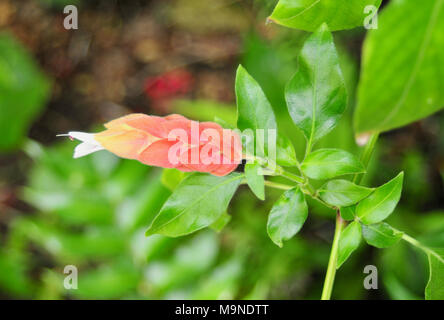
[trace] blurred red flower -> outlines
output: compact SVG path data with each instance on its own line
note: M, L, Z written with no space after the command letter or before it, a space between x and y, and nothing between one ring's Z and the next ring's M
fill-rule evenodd
M159 76L147 78L144 87L146 95L150 98L154 100L158 100L169 99L172 97L183 95L190 91L193 83L193 79L192 74L185 70L181 69L180 70L176 70L159 75Z

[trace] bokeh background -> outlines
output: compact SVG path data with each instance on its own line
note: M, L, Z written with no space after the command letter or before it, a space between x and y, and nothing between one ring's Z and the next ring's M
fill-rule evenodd
M289 118L285 105L283 90L285 84L295 71L298 51L309 34L264 23L276 0L159 0L0 0L0 298L5 299L277 299L319 299L334 228L333 213L312 203L309 217L302 231L280 250L266 235L266 217L279 192L267 189L267 201L259 202L245 186L238 191L229 208L233 220L220 232L209 229L176 240L160 236L145 237L143 233L170 193L169 184L162 180L162 171L103 152L78 160L71 159L75 143L55 137L70 130L89 131L99 130L105 121L133 112L162 115L177 112L198 120L212 120L216 117L230 123L235 121L234 75L239 62L258 80L271 102L281 126L294 143L299 155L303 152L304 140ZM404 169L406 173L402 200L389 222L432 246L444 247L444 112L381 137L366 180L366 184L379 185ZM422 299L428 273L426 257L401 242L392 248L380 250L363 245L338 272L333 295L334 299ZM339 147L358 153L351 122L356 85L359 78L360 54L365 28L334 33L350 97L348 109L340 124L319 146ZM64 30L63 6L74 3L79 9L79 30ZM379 273L379 289L368 291L363 288L364 266L377 265ZM76 265L79 271L78 290L66 290L63 286L65 265Z

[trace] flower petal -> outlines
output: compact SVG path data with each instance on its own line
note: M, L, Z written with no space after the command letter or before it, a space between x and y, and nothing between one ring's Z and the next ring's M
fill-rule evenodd
M151 144L141 152L138 158L139 161L147 165L153 166L157 166L167 168L172 168L176 167L181 164L173 159L169 159L169 153L170 149L178 143L177 141L170 141L163 139L155 142Z
M109 129L95 135L95 138L104 148L122 158L135 159L139 157L140 152L146 148L150 144L157 139L154 137L148 135L148 134L138 130L126 130L120 126Z
M105 124L105 127L109 129L115 129L124 126L143 131L157 137L164 137L165 133L164 129L161 124L166 120L164 118L156 116L150 116L143 114L131 114L126 116L125 116L109 122Z
M97 144L92 144L85 142L83 142L76 147L74 151L74 158L76 159L90 154L104 149L103 147Z

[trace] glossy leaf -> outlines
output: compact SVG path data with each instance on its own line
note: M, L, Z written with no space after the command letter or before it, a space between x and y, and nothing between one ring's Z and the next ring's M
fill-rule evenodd
M346 207L355 204L361 200L369 195L374 189L361 186L355 184L347 180L331 180L322 186L318 191L321 198L323 200L329 204L339 207L345 206Z
M258 129L277 129L276 119L272 108L261 87L251 75L241 66L239 66L236 73L235 88L238 114L237 125L240 130L251 129L255 130Z
M272 241L280 247L282 247L284 240L288 240L294 236L302 227L308 215L308 208L305 199L305 197L300 188L296 187L285 192L282 195L273 206L269 215L267 225L267 232Z
M404 175L402 171L398 176L385 184L377 188L370 196L363 200L357 205L356 211L356 215L365 225L374 224L382 221L388 217L392 213L400 199Z
M379 18L378 29L370 31L364 45L362 73L358 93L358 104L355 114L355 129L358 134L368 132L382 132L403 126L423 118L441 109L444 105L444 92L441 86L444 72L444 57L442 50L444 43L444 1L440 0L434 1L430 0L424 1L419 5L416 1L402 0L391 1L382 12Z
M211 228L216 231L219 232L230 222L232 217L228 213L224 212L217 220L210 225L210 229Z
M342 231L339 242L339 249L338 254L337 269L341 268L340 267L359 246L362 237L361 232L361 228L359 222L353 221Z
M276 161L279 165L286 166L295 166L297 163L297 159L295 150L293 145L287 136L280 134L278 134L277 140Z
M361 173L365 172L365 169L361 162L353 155L348 152L338 149L320 149L309 154L304 161L301 167L304 174L313 179L328 179L347 174Z
M41 72L26 50L11 36L5 33L0 33L0 133L1 137L0 142L0 150L10 150L17 147L22 141L28 130L32 120L39 114L48 98L50 85L48 79Z
M276 162L281 165L286 166L292 166L296 164L296 157L294 148L289 139L278 134L276 119L272 107L259 84L242 66L239 66L236 74L235 89L236 95L238 116L237 121L237 127L242 131L248 129L252 129L256 135L256 129L265 130L263 140L255 136L256 141L251 141L247 147L256 152L258 145L254 146L253 142L259 145L259 147L268 155L268 143L270 130L276 130L274 133L276 137Z
M343 207L340 208L340 214L343 219L347 221L351 221L354 220L355 216L355 212L356 206L354 205L351 206Z
M264 200L265 198L265 192L264 177L261 173L262 169L260 165L257 163L247 163L245 166L245 176L248 185L252 191L260 200Z
M434 249L428 254L429 264L429 280L425 290L425 298L428 300L444 300L444 249Z
M318 31L308 38L304 45L300 54L298 69L296 73L287 85L285 94L289 113L294 122L303 133L307 140L310 146L333 129L336 126L346 107L347 101L347 96L346 89L342 73L339 64L338 57L332 35L324 24Z
M280 0L268 20L287 27L309 31L314 31L323 23L327 23L332 31L348 29L363 26L365 18L369 15L364 9L368 6L372 6L379 7L381 0L337 0L333 1L317 0Z
M182 181L165 203L145 234L151 235L156 233L174 237L188 234L208 226L215 222L226 210L231 199L240 183L244 175L237 173L231 173L229 176L219 177L201 173L195 173Z
M383 223L379 223L370 225L362 225L362 232L364 238L368 244L378 248L387 248L397 243L401 239L403 234L402 232L398 232L394 230L387 223L381 222Z

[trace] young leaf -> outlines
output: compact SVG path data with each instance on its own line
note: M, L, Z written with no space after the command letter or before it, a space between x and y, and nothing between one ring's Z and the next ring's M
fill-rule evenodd
M230 201L241 181L243 174L235 173L223 177L219 177L201 173L196 173L189 176L182 181L165 203L147 231L145 235L160 234L175 237L188 234L208 226L215 222L226 210Z
M293 145L287 136L279 134L277 138L276 162L280 165L285 166L295 166L297 163L297 159L295 150Z
M444 300L444 249L434 249L428 254L429 264L429 280L426 287L425 292L425 296L426 300Z
M377 29L370 30L364 44L362 72L358 90L358 103L354 118L354 125L357 133L380 132L400 127L423 118L441 109L444 105L444 92L441 85L444 72L444 56L441 51L444 46L444 4L443 0L421 2L421 6L415 1L398 1L390 2L380 15ZM398 24L402 20L402 29ZM414 17L414 19L408 19L404 17Z
M236 94L238 118L237 119L237 127L241 130L251 129L254 130L260 129L265 130L264 135L264 142L256 136L255 142L263 148L265 153L268 154L268 142L269 130L276 130L276 161L279 165L288 166L292 166L296 164L296 157L294 148L289 139L278 134L276 119L272 107L260 86L252 76L240 65L237 70L235 84L235 90ZM254 141L250 141L248 147L255 151Z
M231 220L231 216L228 213L224 212L217 220L210 225L210 228L216 231L216 232L220 232L230 221Z
M280 247L283 245L283 240L288 240L294 236L302 227L308 215L308 208L305 199L305 197L299 187L298 187L285 191L273 206L269 215L267 225L267 232L272 241Z
M402 171L398 176L385 184L379 187L368 197L363 200L357 205L356 212L356 216L359 217L360 221L366 225L373 224L380 222L387 218L394 210L400 198L402 189L403 177L404 175Z
M356 206L354 205L351 206L343 207L340 208L340 214L343 219L347 221L351 221L354 220L355 216L355 212Z
M310 146L333 129L337 124L346 107L347 101L347 95L344 80L340 68L337 54L331 33L328 30L326 25L322 25L305 43L302 49L299 59L299 67L296 73L287 85L285 94L289 113L294 122L303 133L307 140Z
M332 31L348 29L363 26L365 18L370 14L364 10L368 6L373 6L377 9L380 5L382 0L338 0L332 1L310 0L280 0L274 10L272 14L268 19L278 24L291 28L299 29L307 31L314 31L324 22L328 24Z
M253 77L240 65L237 70L235 84L235 88L238 112L237 127L242 130L249 129L275 129L277 128L275 116L272 108L262 89Z
M403 234L402 232L398 232L394 230L387 223L381 222L383 223L379 223L370 225L362 225L362 232L364 238L368 244L378 248L387 248L397 243L401 239Z
M356 250L360 243L362 235L361 234L361 228L359 222L353 221L344 229L340 237L339 244L338 258L337 265L338 270L344 262L348 259L352 252Z
M264 200L265 198L265 194L264 177L261 173L260 175L261 167L258 163L247 163L245 166L245 175L247 182L248 185L252 191L260 200Z
M303 162L301 167L304 174L313 179L328 179L347 174L361 173L365 172L365 169L361 162L353 155L345 151L337 149L320 149L309 154Z
M327 203L339 207L346 207L355 204L369 195L374 189L361 186L359 186L347 180L331 180L322 186L318 191L321 198L323 200Z

